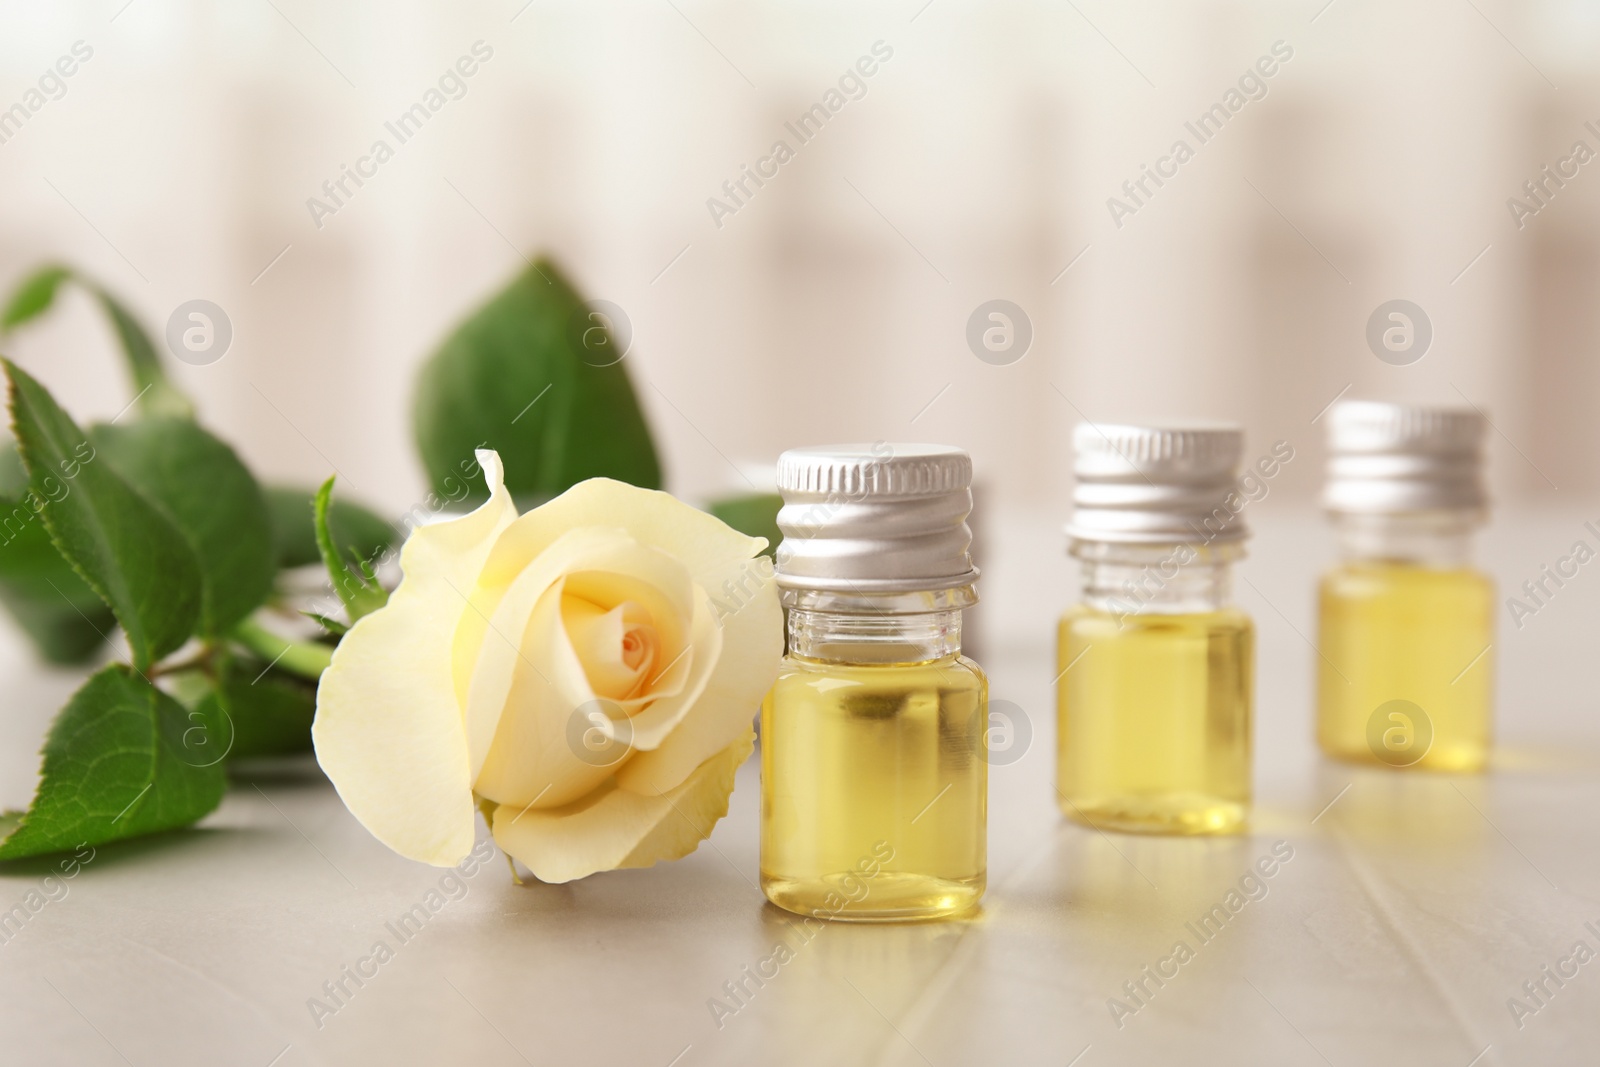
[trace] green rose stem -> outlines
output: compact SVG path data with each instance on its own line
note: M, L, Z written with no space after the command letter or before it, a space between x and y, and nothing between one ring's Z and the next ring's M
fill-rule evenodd
M279 668L302 677L316 681L331 662L332 649L325 645L313 642L290 641L273 633L251 619L246 619L232 630L232 638L251 651L263 657Z

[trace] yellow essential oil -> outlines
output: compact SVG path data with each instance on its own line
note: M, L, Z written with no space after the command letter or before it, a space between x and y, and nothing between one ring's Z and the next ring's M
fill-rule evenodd
M1489 578L1469 568L1434 569L1408 562L1350 562L1325 575L1320 586L1320 633L1318 742L1325 753L1340 758L1455 772L1480 770L1486 762L1490 743L1494 585ZM1421 710L1419 715L1390 701L1406 701ZM1376 731L1377 750L1370 744Z
M1186 834L1231 832L1246 822L1251 795L1251 753L1253 626L1247 615L1235 609L1187 614L1146 614L1119 619L1117 615L1082 605L1067 611L1059 626L1057 671L1065 670L1058 684L1058 800L1065 815L1098 827L1125 831Z
M1067 533L1082 576L1082 601L1063 615L1057 631L1057 797L1065 816L1100 829L1165 834L1220 834L1240 831L1247 823L1251 798L1254 631L1250 618L1230 603L1230 566L1241 557L1247 532L1241 514L1248 503L1267 495L1267 482L1294 453L1282 442L1242 480L1238 475L1243 433L1228 424L1164 427L1084 423L1076 428L1074 511Z
M850 665L789 657L763 707L761 889L774 904L793 912L845 919L919 919L967 911L984 892L986 864L986 679L972 661L954 656L923 663Z
M987 685L983 671L961 655L962 611L977 601L970 553L971 461L965 452L945 446L880 444L791 450L779 458L778 486L783 498L775 573L787 611L788 653L762 708L762 797L760 883L768 901L791 912L823 919L894 921L933 919L961 914L976 905L986 885Z
M1329 411L1329 475L1323 498L1339 534L1342 562L1323 577L1319 591L1317 740L1325 754L1341 759L1452 772L1478 771L1486 765L1491 744L1494 586L1489 578L1470 566L1470 539L1487 515L1487 497L1481 476L1486 419L1476 410L1415 407L1365 401L1345 401Z

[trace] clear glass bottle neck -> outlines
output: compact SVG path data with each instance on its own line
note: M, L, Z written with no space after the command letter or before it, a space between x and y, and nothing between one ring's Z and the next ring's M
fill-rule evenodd
M1245 555L1242 543L1203 545L1179 544L1127 544L1074 540L1069 552L1079 560L1083 600L1089 607L1120 616L1136 614L1190 614L1217 611L1231 604L1231 564Z
M1433 568L1455 568L1467 566L1472 560L1472 539L1482 521L1481 515L1467 510L1390 514L1336 513L1333 518L1338 536L1341 555L1346 562L1398 562Z
M788 647L790 655L823 662L850 664L894 664L930 662L960 655L962 610L977 603L975 590L971 585L944 590L881 594L784 589L781 594L787 610Z

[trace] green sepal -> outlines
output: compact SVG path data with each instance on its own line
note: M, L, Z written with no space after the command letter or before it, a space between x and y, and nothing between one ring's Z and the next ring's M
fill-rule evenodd
M302 610L300 614L316 622L331 634L337 637L341 637L349 631L350 626L339 620L323 614L312 611Z
M385 606L389 593L378 583L369 562L359 559L353 564L346 562L340 548L335 544L329 525L329 511L335 478L330 476L319 489L314 503L314 519L318 548L335 590L345 608L351 624L363 616Z
M321 556L317 542L314 513L315 492L309 489L281 486L266 486L265 492L270 512L279 568L293 568L320 562ZM357 559L371 560L383 557L399 538L399 530L372 510L340 498L331 502L328 523L334 543L347 547Z

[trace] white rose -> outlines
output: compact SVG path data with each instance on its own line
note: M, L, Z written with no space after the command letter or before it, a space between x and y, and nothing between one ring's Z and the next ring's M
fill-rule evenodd
M482 809L498 845L544 881L563 882L608 869L645 866L691 853L726 812L736 769L752 752L754 713L776 674L783 647L781 610L761 538L750 538L667 494L592 478L521 517L504 487L498 454L479 451L491 498L470 515L414 529L401 551L402 580L385 607L360 619L341 641L320 683L313 734L317 758L351 812L381 841L404 856L440 866L457 864L473 846L476 812Z

